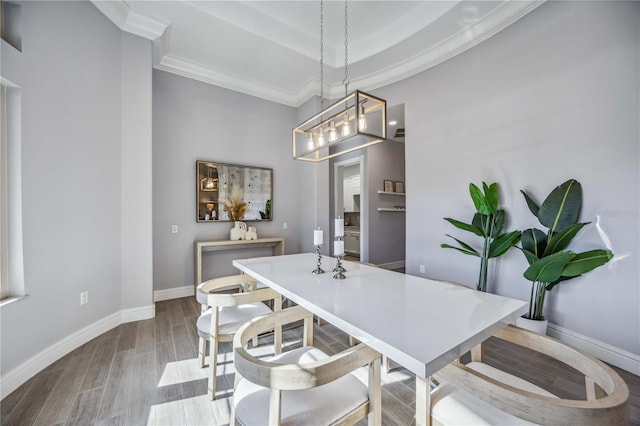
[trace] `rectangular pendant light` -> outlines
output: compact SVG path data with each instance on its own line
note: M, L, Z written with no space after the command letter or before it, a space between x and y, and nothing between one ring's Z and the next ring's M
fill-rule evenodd
M361 91L355 91L330 106L293 129L292 138L292 151L294 159L303 161L316 162L325 160L379 143L386 139L386 101Z

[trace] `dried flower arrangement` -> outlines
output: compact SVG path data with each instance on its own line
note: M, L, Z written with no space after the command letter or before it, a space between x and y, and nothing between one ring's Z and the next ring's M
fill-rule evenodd
M227 200L224 200L224 209L228 212L230 220L235 221L242 220L248 209L248 204L243 201L243 192L238 186L234 185L230 195Z

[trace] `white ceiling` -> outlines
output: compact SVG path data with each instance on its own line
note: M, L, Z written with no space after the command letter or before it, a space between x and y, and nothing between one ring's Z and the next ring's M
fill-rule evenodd
M93 4L122 30L153 40L155 68L291 106L298 106L314 95L320 95L320 1L199 1L95 0ZM498 32L541 4L544 0L490 1L384 1L350 1L348 5L348 27L349 89L371 90L416 74L460 53ZM344 95L344 1L324 0L324 94L328 99Z

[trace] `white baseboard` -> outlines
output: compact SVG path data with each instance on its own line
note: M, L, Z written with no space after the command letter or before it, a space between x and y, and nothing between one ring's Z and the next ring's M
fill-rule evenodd
M150 319L155 317L155 304L152 305L135 308L120 310L121 316L121 323L125 323L143 320Z
M154 291L154 301L158 302L159 301L169 300L179 298L187 297L195 295L195 290L193 284L188 286L178 287L162 290Z
M626 351L608 344L578 333L572 331L551 323L548 323L547 334L550 336L584 351L601 360L632 373L636 375L640 375L640 356Z
M101 335L123 323L153 318L155 314L155 304L143 307L121 310L97 321L73 333L43 350L0 377L0 399L3 399L25 382L51 364L89 341Z
M392 270L401 268L405 268L406 261L402 260L403 261L398 261L380 264L376 265L377 267L385 269Z

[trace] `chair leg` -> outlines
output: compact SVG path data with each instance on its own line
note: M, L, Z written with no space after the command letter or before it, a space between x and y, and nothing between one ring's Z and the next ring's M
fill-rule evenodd
M210 400L214 400L215 398L216 385L217 371L217 367L218 345L216 339L210 339L210 346L209 376L208 385L208 392Z
M206 340L200 336L199 341L198 348L198 355L200 368L204 368L205 364L206 348Z
M369 366L368 390L369 396L369 402L370 410L368 416L368 426L381 426L381 412L382 408L381 397L381 383L380 362L380 358L376 358Z

